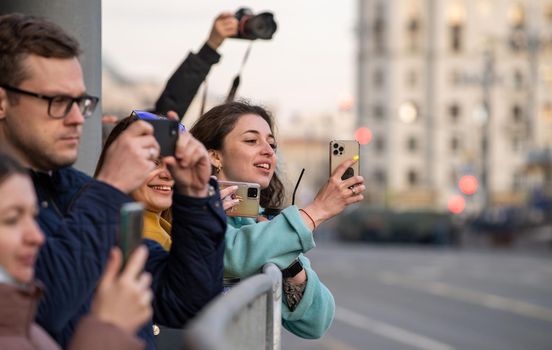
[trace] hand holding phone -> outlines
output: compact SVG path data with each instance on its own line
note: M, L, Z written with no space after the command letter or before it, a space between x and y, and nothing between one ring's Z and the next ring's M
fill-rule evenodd
M254 217L259 216L260 186L261 185L254 183L227 181L218 181L221 190L231 186L238 186L238 188L230 197L233 199L238 199L240 202L226 211L227 216Z

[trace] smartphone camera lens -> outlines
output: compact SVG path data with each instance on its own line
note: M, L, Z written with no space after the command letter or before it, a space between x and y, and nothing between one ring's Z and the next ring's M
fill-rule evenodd
M344 151L344 148L343 147L339 147L339 151L342 152Z
M257 198L258 194L258 189L256 188L248 188L247 193L248 198Z
M338 150L334 150L333 153L334 155L338 155L339 151Z
M334 145L333 143L333 148L338 148L338 144L336 142Z

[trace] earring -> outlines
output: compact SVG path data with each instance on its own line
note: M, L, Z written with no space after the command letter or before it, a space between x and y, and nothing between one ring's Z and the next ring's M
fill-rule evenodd
M215 173L218 175L220 172L222 168L222 167L223 166L219 165L215 167Z

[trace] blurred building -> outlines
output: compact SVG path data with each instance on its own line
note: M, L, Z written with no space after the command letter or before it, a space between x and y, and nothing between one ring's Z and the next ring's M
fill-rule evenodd
M375 201L394 207L422 207L444 209L452 195L459 194L458 181L462 175L475 175L479 182L479 190L469 200L472 208L494 205L506 205L523 202L530 186L535 186L535 175L530 182L525 181L529 162L532 154L552 149L552 0L358 0L358 124L372 129L373 138L368 148L363 173L369 182L369 188ZM550 186L551 180L545 171L538 186Z

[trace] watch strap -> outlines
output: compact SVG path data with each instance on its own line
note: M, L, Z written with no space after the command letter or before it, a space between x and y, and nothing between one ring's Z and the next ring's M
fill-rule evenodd
M281 269L283 279L287 278L291 278L297 275L303 268L302 264L299 258L296 258L288 267L282 270Z

